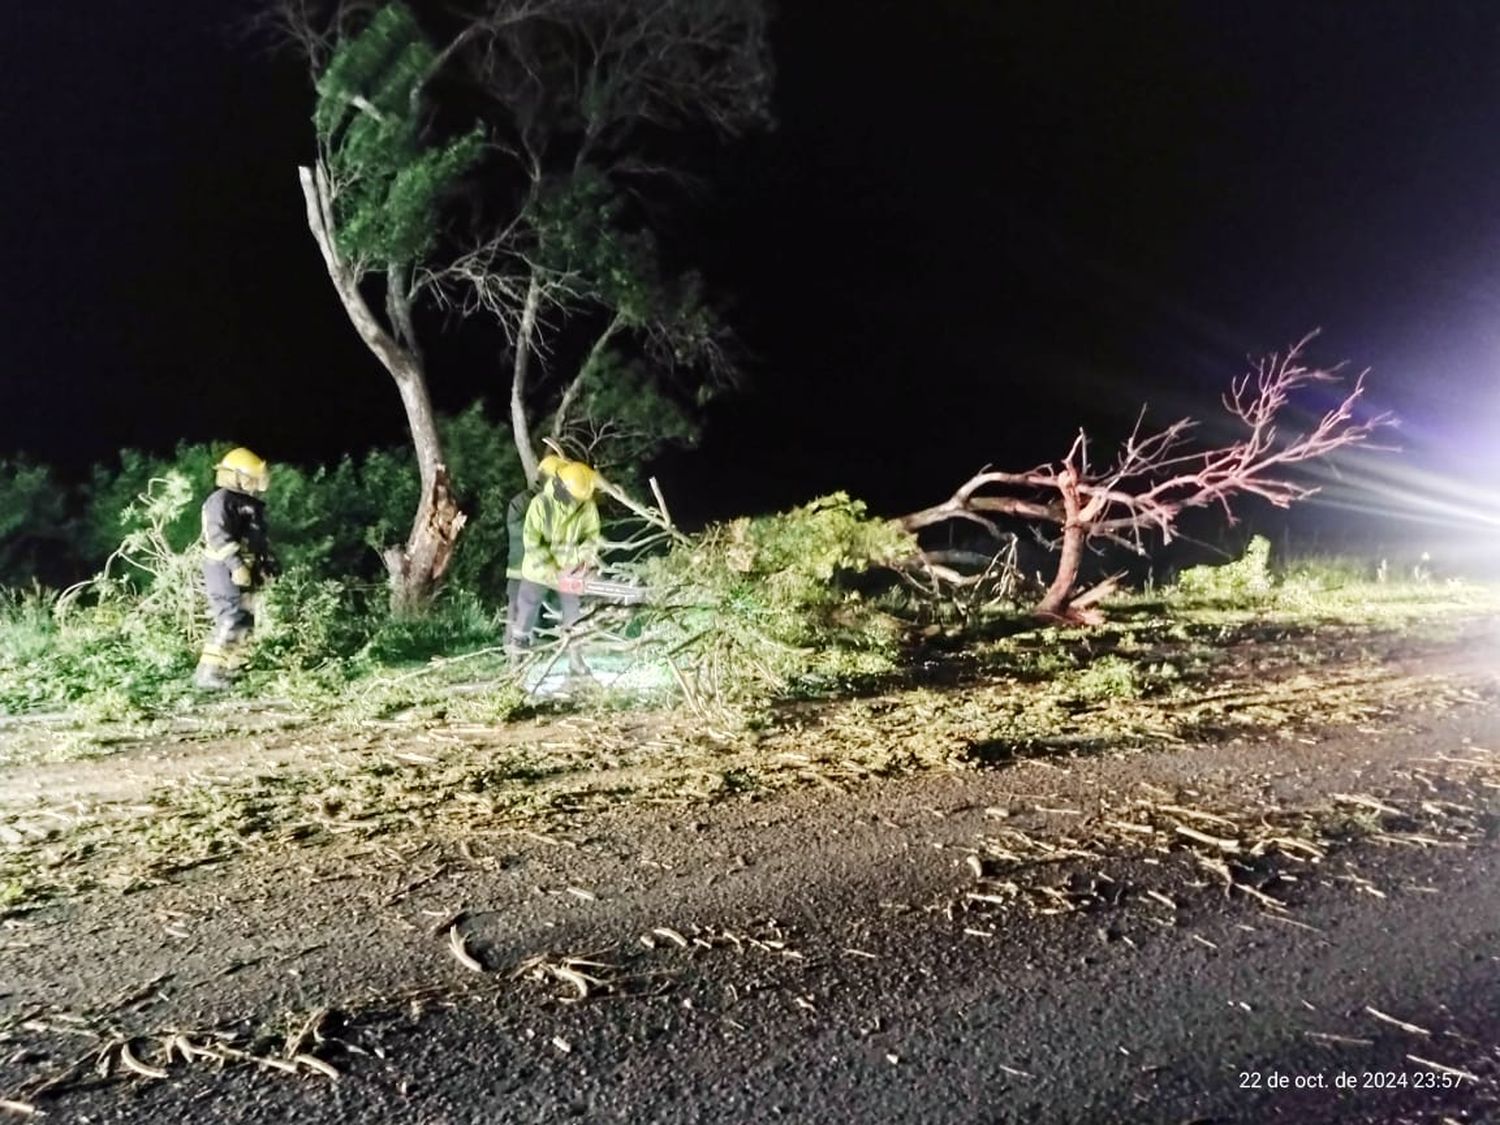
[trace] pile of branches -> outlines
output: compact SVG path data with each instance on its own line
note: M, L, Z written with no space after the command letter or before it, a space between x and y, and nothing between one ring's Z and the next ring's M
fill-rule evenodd
M750 702L893 669L906 626L850 581L868 570L912 558L916 552L915 540L892 521L870 517L862 504L839 492L784 513L729 521L687 538L672 528L663 511L631 504L647 526L632 538L614 544L608 577L648 588L650 599L638 605L595 605L572 636L563 640L664 668L689 705L705 715L718 715ZM554 662L562 656L558 648L547 658Z

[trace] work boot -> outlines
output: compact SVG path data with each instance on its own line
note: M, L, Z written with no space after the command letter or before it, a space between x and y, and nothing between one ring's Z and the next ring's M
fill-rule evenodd
M193 683L196 688L207 691L222 691L231 688L231 681L222 668L209 664L200 664L196 670Z

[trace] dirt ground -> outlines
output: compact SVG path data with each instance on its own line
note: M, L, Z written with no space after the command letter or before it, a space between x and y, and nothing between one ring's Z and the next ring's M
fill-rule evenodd
M545 752L553 768L515 781L569 794L536 807L495 804L486 792L439 791L463 816L412 802L399 825L322 810L316 831L264 811L278 829L120 883L100 873L0 918L0 1090L10 1113L79 1121L466 1120L765 1120L770 1102L739 1102L725 1086L761 1090L790 1119L977 1120L943 1103L941 1076L865 1096L859 1083L815 1113L787 1071L804 1034L783 1024L803 1019L882 1044L870 1074L902 1073L904 1047L840 998L906 1003L931 988L931 1003L998 1004L1014 972L1128 956L1159 940L1163 958L1214 957L1245 927L1288 948L1289 965L1317 954L1322 915L1355 910L1347 926L1381 932L1380 910L1469 933L1465 947L1491 983L1500 976L1500 909L1487 900L1449 901L1449 884L1490 863L1500 827L1500 647L1491 621L1446 641L1278 672L1304 702L1358 685L1361 703L1347 722L1233 726L1217 737L993 748L909 770L854 768L869 757L820 758L817 739L857 719L865 742L919 741L920 731L866 699L849 715L817 714L748 748L697 742L662 718L559 716L504 728L312 727L287 711L256 712L257 731L180 730L63 762L15 761L0 774L1 847L68 870L106 872L157 846L176 812L161 787L217 792L269 774L345 778L341 770L430 771ZM1500 1028L1451 1008L1422 1015L1444 1032L1372 1001L1367 1005L1394 1019L1325 1020L1329 1041L1460 1085L1338 1106L1227 1094L1206 1077L1151 1092L1136 1121L1169 1111L1208 1120L1494 1120ZM1024 1090L990 1108L995 1120L1110 1120L1112 1071L1089 1062L1099 1045L1077 1027L1046 1025L1026 1064L987 1057L972 1069ZM1223 1018L1200 1008L1189 1023L1161 1011L1152 1041L1182 1044ZM644 785L641 772L702 771L714 754L714 787ZM1368 995L1410 998L1388 976L1412 973L1393 951L1389 968L1367 964ZM653 1077L653 1044L670 1044L687 1083L673 1095ZM766 757L782 762L774 784L723 781ZM1058 1062L1053 1086L1032 1091L1006 1068L1036 1076L1047 1052ZM1233 1046L1247 1058L1276 1046L1247 1032ZM985 704L982 683L959 681L954 698ZM129 830L76 838L79 824ZM301 791L287 809L329 801ZM1390 1054L1408 1036L1421 1048Z

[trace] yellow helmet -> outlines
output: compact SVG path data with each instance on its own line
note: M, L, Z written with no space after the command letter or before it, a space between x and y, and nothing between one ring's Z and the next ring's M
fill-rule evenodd
M269 468L265 460L247 448L238 447L225 454L215 466L215 482L217 486L254 494L264 494L269 488Z
M561 464L555 474L571 496L579 502L591 499L598 485L599 478L597 473L589 466L581 462L569 461Z
M556 475L559 468L565 463L564 459L553 453L549 453L540 460L538 467L539 478L544 481Z

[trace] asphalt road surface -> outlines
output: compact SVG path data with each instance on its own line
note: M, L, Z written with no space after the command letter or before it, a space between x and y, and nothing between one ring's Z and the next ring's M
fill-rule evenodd
M242 1010L272 1024L275 1013L335 1006L321 1051L342 1077L172 1064L170 1080L128 1079L37 1098L50 1120L85 1122L766 1122L1500 1122L1500 771L1485 766L1500 743L1500 708L1479 704L1370 733L1347 731L1310 744L1248 744L1063 761L684 809L624 810L602 816L568 848L529 842L489 865L454 869L393 895L389 877L328 877L334 859L238 872L239 895L225 892L225 872L43 918L5 953L3 1015L40 1003L62 1006L176 973L130 1026L189 1030ZM973 901L969 854L998 823L1027 825L1038 838L1074 839L1093 802L1138 786L1283 803L1359 791L1407 808L1427 798L1463 808L1478 832L1425 845L1355 842L1277 884L1285 911L1218 887L1179 855L1136 854L1074 862L1118 889L1088 909L1055 915ZM16 1030L0 1048L0 1091L18 1088L55 1049ZM195 945L174 950L149 919L174 910L185 917L216 895L193 929ZM443 922L462 904L466 948L489 972L473 973L450 954ZM245 957L296 946L298 957Z

